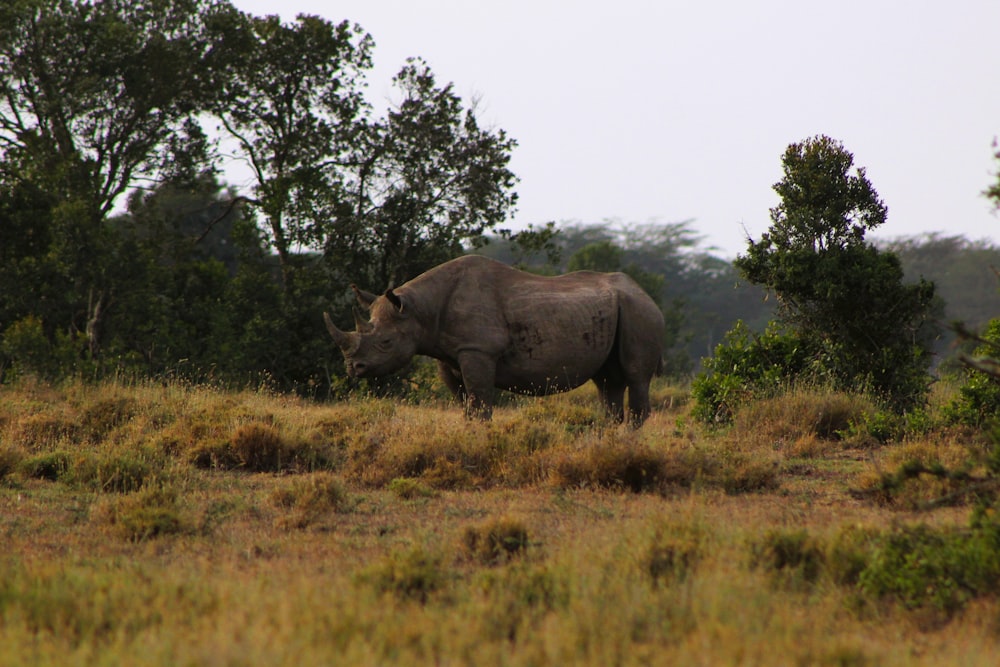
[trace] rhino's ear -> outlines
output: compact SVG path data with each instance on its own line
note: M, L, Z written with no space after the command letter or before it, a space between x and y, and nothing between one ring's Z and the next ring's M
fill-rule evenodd
M369 310L372 304L377 297L377 295L358 288L356 284L351 284L351 288L355 294L358 302L364 309Z
M358 309L355 307L352 308L355 322L356 331L360 333L371 333L374 327L369 321L365 320Z
M392 288L386 290L385 295L388 301L394 306L397 311L401 314L403 313L404 306L403 302L400 297L396 294Z

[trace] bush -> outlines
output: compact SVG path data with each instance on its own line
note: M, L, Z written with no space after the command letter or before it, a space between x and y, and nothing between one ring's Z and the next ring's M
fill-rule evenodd
M752 562L754 566L762 568L778 578L781 582L793 585L811 585L816 583L826 564L825 552L821 544L805 530L771 530L758 541L751 545Z
M698 525L682 524L663 524L656 527L649 545L641 558L640 564L642 569L650 578L654 586L685 579L701 559L704 538L702 529Z
M970 450L958 444L932 443L917 441L895 447L887 453L885 464L891 465L893 469L883 471L877 469L860 477L855 496L867 497L880 504L896 506L909 509L927 509L949 505L958 505L967 502L970 497L988 497L990 483L996 484L989 477L981 478L973 474L978 464L970 456Z
M148 456L140 450L115 454L111 453L78 459L74 470L76 481L103 492L128 493L141 489L154 474L155 470Z
M622 489L634 492L661 492L672 482L686 487L693 482L698 472L697 468L684 466L674 460L664 451L656 450L636 440L634 434L623 438L611 437L575 452L563 455L556 460L553 472L555 483L561 488L575 488L588 487Z
M773 396L786 389L793 378L805 379L811 355L806 343L793 333L783 331L772 324L762 335L753 334L740 320L726 335L723 342L716 347L713 357L705 360L704 369L692 383L693 416L703 422L711 424L726 424L731 422L739 408L752 400Z
M7 445L0 445L0 481L18 469L24 457L23 453L20 449Z
M280 507L292 510L289 515L278 520L279 526L285 527L304 528L326 513L344 511L351 507L351 500L343 481L331 473L321 472L294 478L291 482L276 489L271 496L273 502Z
M977 369L966 367L964 373L965 382L959 389L959 396L944 408L945 417L952 423L958 423L980 428L1000 417L1000 379ZM1000 317L990 321L981 338L987 342L974 349L973 357L985 357L996 356L1000 340Z
M852 433L858 424L863 423L877 410L871 399L859 394L834 391L820 388L797 388L776 397L759 400L741 409L734 418L734 432L749 437L765 437L769 440L792 445L801 440L817 439L831 441L841 440Z
M178 495L175 489L167 487L149 487L135 493L122 496L99 506L97 516L113 526L122 537L131 542L145 541L152 538L181 532L184 528L178 502Z
M476 526L467 526L462 535L462 549L467 557L478 562L490 565L505 562L512 558L525 552L529 546L528 530L520 520L509 518L497 518Z
M515 642L522 633L531 632L553 611L565 609L570 604L572 587L567 571L563 568L555 568L550 563L536 564L521 560L509 567L486 570L479 575L477 583L486 601L479 631L482 636L495 640Z
M253 472L275 472L281 470L283 464L287 464L287 456L285 444L277 430L272 425L256 422L252 422L238 427L233 433L229 444L232 455L242 469Z
M93 442L99 442L113 430L135 417L138 412L137 402L134 398L124 397L115 397L98 400L86 406L81 412L79 424L83 435Z
M909 609L929 609L950 617L973 598L997 593L1000 589L1000 525L994 522L974 522L971 530L935 529L925 526L899 528L882 537L877 543L866 566L858 575L858 589L870 597L893 599Z
M422 548L416 547L405 551L392 553L360 573L358 577L359 582L371 585L378 593L391 594L404 599L414 600L423 603L444 585L446 579L441 562L441 557Z
M68 452L59 450L29 457L23 460L19 466L20 470L26 477L54 481L64 478L71 466L71 458Z
M85 336L81 333L74 336L57 331L52 340L45 333L42 320L32 314L11 324L0 336L0 354L11 359L11 373L14 377L33 376L46 380L52 380L93 370L93 364L82 359L81 352L86 346Z
M412 500L418 498L428 498L435 497L438 493L436 490L429 487L418 479L406 477L392 479L388 486L389 491L398 497L405 500Z

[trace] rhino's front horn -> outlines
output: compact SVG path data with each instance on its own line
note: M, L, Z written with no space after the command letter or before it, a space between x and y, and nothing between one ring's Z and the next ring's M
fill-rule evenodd
M328 313L324 312L323 316L327 328L336 345L346 354L355 351L359 343L358 335L341 331L333 322Z

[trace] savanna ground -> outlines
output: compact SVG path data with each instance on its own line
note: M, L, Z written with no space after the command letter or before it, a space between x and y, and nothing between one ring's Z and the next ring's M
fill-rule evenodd
M885 536L913 536L916 525L959 533L968 530L971 507L962 497L930 513L920 506L948 494L948 481L928 476L892 498L878 491L880 475L911 459L956 464L985 449L978 434L942 430L884 445L856 426L874 409L866 399L819 391L794 393L740 413L733 427L712 432L691 421L684 390L659 384L652 418L637 432L603 423L591 390L499 408L492 423L467 423L456 408L367 400L322 405L262 392L235 393L175 384L49 386L23 382L0 390L0 665L309 665L313 664L582 665L995 665L1000 663L1000 610L994 593L964 587L958 576L895 584Z

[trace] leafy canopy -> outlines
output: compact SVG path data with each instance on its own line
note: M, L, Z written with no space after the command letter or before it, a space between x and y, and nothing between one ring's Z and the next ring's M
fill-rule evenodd
M934 295L934 285L922 279L917 284L904 284L901 264L894 254L882 252L865 242L865 232L886 222L887 209L861 168L854 169L854 157L841 143L824 135L789 145L782 158L783 179L773 186L782 202L771 210L771 226L758 242L750 239L747 252L733 262L745 278L777 296L779 335L809 354L809 362L779 367L788 380L807 378L828 383L839 389L869 389L901 411L919 404L926 395L932 336L928 323ZM752 359L732 364L732 372L739 379L742 368L755 368L770 356L766 345L750 344L741 347ZM754 377L743 377L748 387L757 385Z

